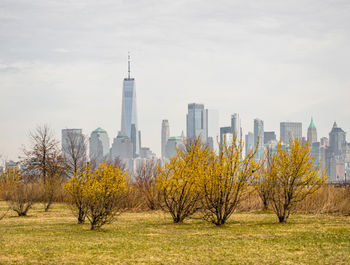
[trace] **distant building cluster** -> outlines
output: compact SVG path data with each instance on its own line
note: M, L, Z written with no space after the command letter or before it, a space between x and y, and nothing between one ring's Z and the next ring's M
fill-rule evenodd
M133 174L138 166L143 164L146 160L157 160L156 155L147 147L142 147L141 142L141 132L138 128L137 111L136 94L135 79L130 77L130 58L129 56L128 65L128 77L123 80L122 102L121 119L121 129L113 140L111 146L109 137L106 131L99 127L91 133L88 143L89 149L89 162L95 164L99 164L105 161L114 163L116 159L120 160L125 166L128 171ZM62 150L64 155L65 150L72 146L69 144L69 134L73 133L80 136L77 138L85 139L81 129L62 129ZM88 146L86 144L81 146Z
M256 118L253 122L253 132L248 132L244 136L241 125L241 119L238 113L233 113L227 126L219 127L219 115L217 110L207 110L203 104L193 103L188 104L186 119L186 136L183 131L179 136L170 136L170 125L167 119L162 120L161 127L161 157L157 158L150 148L141 145L141 131L138 126L135 79L130 77L130 56L128 62L128 76L123 81L121 121L121 129L110 145L110 139L106 131L99 127L92 131L89 138L83 135L82 129L62 129L62 153L63 157L72 152L71 148L79 148L73 152L85 158L86 163L100 164L105 161L114 162L118 160L124 164L129 172L133 175L137 167L150 160L162 164L176 155L178 151L183 151L188 143L192 142L198 137L214 151L218 151L220 145L230 144L234 141L244 141L245 154L256 149L255 159L260 160L265 159L266 151L276 152L278 141L275 131L265 131L263 120ZM307 131L307 138L302 135L302 122L280 122L280 135L279 139L282 143L284 148L288 148L291 140L296 139L309 144L316 165L320 165L326 171L330 181L335 182L349 181L350 169L350 143L346 143L346 133L334 122L328 137L318 138L315 124L312 118ZM10 161L5 164L5 167L17 167L16 162Z

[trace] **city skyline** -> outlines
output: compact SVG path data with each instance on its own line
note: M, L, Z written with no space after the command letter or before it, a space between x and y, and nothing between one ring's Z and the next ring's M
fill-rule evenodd
M0 117L3 129L0 134L0 154L15 160L21 153L22 144L28 145L27 133L38 125L47 124L53 128L58 140L63 128L82 128L84 134L88 135L98 127L105 129L112 138L118 135L121 112L122 81L125 76L125 64L127 52L131 51L134 63L133 72L137 80L138 125L142 132L142 143L160 156L160 124L163 119L168 119L171 126L172 135L180 135L182 130L186 131L186 120L187 104L191 102L202 103L209 109L219 110L219 127L228 125L232 114L239 112L244 135L249 131L253 131L253 121L256 117L264 121L264 130L279 133L279 122L284 121L302 122L304 137L312 116L316 124L318 137L328 136L334 121L346 132L350 132L350 109L348 105L350 77L349 73L350 53L347 47L350 40L348 17L350 6L346 1L330 5L330 1L309 1L307 5L285 0L282 6L275 1L262 5L256 0L245 6L240 2L222 1L220 5L207 2L199 6L194 3L177 2L151 3L142 0L137 3L100 1L56 3L40 0L35 3L3 0L0 33L0 75L2 102L0 109Z

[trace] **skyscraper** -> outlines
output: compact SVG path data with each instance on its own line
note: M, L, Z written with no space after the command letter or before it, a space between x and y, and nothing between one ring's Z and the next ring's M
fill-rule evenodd
M90 161L93 161L97 163L97 164L101 163L108 154L109 152L109 146L110 144L108 135L106 131L99 127L91 133L90 139L89 142L89 149Z
M251 132L247 132L249 133L245 135L245 154L247 155L254 147L254 134Z
M311 120L310 124L308 128L307 135L307 140L309 143L311 145L316 142L317 142L317 131L312 117Z
M234 113L236 114L231 115L231 132L234 138L237 138L235 139L240 140L241 136L241 121L240 117L238 113Z
M166 145L170 135L169 123L168 120L164 120L162 121L161 138L161 156L162 158L166 157Z
M186 116L187 126L187 138L189 141L193 141L199 136L201 137L201 141L205 143L206 142L207 142L208 133L208 129L207 125L208 123L207 114L207 110L205 109L203 104L190 103L189 105L188 103L188 112Z
M273 141L276 141L276 133L273 131L267 131L269 132L264 132L264 144L268 144Z
M256 118L255 120L254 118L254 148L258 147L257 148L257 152L255 157L258 159L264 159L264 122L261 120Z
M123 161L127 166L129 162L130 161L127 161L133 158L133 145L129 137L124 134L120 132L119 131L118 135L114 140L111 147L110 152L110 158L112 161L117 158L118 158L125 161Z
M302 123L300 122L281 122L280 125L280 139L281 139L283 144L289 144L291 139L297 139L301 141L302 139Z
M224 141L227 140L227 136L226 138L225 135L230 134L232 135L231 131L231 126L226 126L228 127L220 127L220 145L221 145L225 144L223 143L230 144L232 143L230 142Z
M333 154L337 156L341 156L345 154L346 146L346 132L345 132L339 127L338 127L336 122L334 122L331 132L329 134L329 146L330 150Z
M338 182L345 180L345 174L346 152L347 147L346 138L346 133L339 127L338 127L336 122L334 122L331 132L329 134L329 145L326 151L326 166L328 175L332 181Z
M177 152L177 150L181 151L185 151L184 138L183 136L172 136L174 137L169 137L165 147L165 158L170 159L175 156L176 156Z
M136 99L136 93L135 82L134 78L130 78L130 56L128 56L128 77L124 79L123 83L122 102L121 131L122 135L125 135L130 138L131 142L133 145L133 157L139 156L140 146L140 134L138 130L137 114Z

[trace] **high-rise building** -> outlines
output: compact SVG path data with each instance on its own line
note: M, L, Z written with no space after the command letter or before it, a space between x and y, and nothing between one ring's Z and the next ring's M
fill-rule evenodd
M308 128L307 135L307 140L309 143L311 145L316 142L317 142L317 131L312 117L311 120L310 124Z
M200 136L203 143L207 142L208 132L208 127L207 110L205 109L203 104L190 103L192 104L188 104L188 112L186 116L187 123L187 138L189 141L193 141L198 137Z
M236 138L238 140L242 139L241 138L241 120L238 113L234 113L236 114L231 115L231 132L234 138Z
M100 128L98 128L92 132L89 141L89 149L90 161L94 161L98 164L102 162L105 159L109 152L110 144L108 135L106 131L99 127Z
M339 127L338 127L336 122L334 122L331 132L329 134L329 145L326 151L326 163L327 173L331 181L336 182L345 181L345 174L346 154L347 148L346 137L346 133Z
M255 120L254 118L254 148L258 147L257 148L257 153L255 157L258 159L264 159L264 122L261 120L256 118Z
M117 158L121 159L122 160L129 160L133 158L133 145L130 138L126 135L121 132L119 132L117 137L114 140L111 147L110 152L110 159L113 160ZM126 165L129 162L127 161Z
M289 144L291 139L297 139L301 141L302 139L302 123L300 122L281 122L280 125L280 138L282 141L282 143L287 145Z
M277 140L276 135L277 134L273 131L266 131L268 132L264 132L264 144L268 144L273 141L276 141Z
M142 147L140 150L140 158L145 159L153 160L156 159L156 155L153 153L149 147Z
M135 82L134 78L130 78L130 56L128 56L128 77L124 79L123 83L122 102L121 126L121 131L122 135L125 135L130 138L131 142L133 145L133 157L139 156L140 146L140 134L138 130L137 112L136 99L136 91Z
M238 140L242 139L241 138L241 121L240 117L238 113L234 113L236 114L231 115L231 132L234 138L236 138Z
M314 160L316 166L320 165L322 161L322 157L321 146L320 142L315 142L311 144L311 154Z
M168 139L170 135L169 123L168 120L164 120L162 121L161 138L161 158L167 157L166 156L166 146Z
M320 140L321 146L323 146L327 147L329 144L329 139L326 137L322 137Z
M336 122L334 122L331 132L329 134L329 143L330 151L336 155L343 155L345 154L346 142L346 133L339 127L338 127Z
M165 153L166 153L165 158L170 159L175 156L176 156L177 152L177 150L182 151L186 150L185 149L184 138L183 136L172 136L174 137L169 137L167 143L166 142Z
M245 135L245 154L247 155L254 147L254 133L250 132L247 132L249 133Z
M221 145L225 144L223 143L230 144L232 143L230 142L225 141L227 142L224 141L228 139L224 137L226 136L224 135L229 134L233 135L232 134L231 126L226 126L228 127L220 127L220 145ZM232 139L231 140L232 142Z

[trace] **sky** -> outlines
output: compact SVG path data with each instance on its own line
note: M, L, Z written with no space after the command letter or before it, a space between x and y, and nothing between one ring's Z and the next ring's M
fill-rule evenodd
M279 122L284 121L302 121L304 137L312 116L318 131L318 136L328 136L334 121L349 134L350 126L350 0L254 0L250 1L238 0L176 0L0 0L0 156L16 160L21 153L21 148L28 145L28 134L38 126L45 124L49 125L59 140L63 128L82 128L84 133L88 135L99 126L107 130L111 143L121 126L122 81L127 75L127 53L131 53L131 74L136 83L139 128L142 132L142 146L148 147L160 155L161 123L163 119L169 119L171 136L180 135L182 130L186 132L187 103L204 103L206 108L219 110L221 126L229 126L231 113L239 113L242 120L243 134L253 130L253 118L264 120L265 132L274 130L279 137Z

